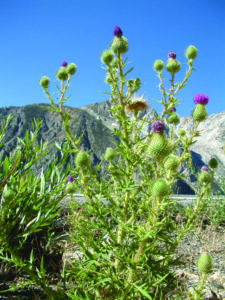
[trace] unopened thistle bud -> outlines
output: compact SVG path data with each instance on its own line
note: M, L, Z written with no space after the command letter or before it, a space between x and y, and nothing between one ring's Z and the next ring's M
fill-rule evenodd
M161 133L154 133L151 139L148 147L148 151L149 155L158 161L162 160L164 158L169 154L171 150L167 140L166 139Z
M110 84L114 83L113 82L113 80L110 73L107 73L105 77L105 83Z
M212 169L214 169L218 167L218 162L216 158L211 158L208 164Z
M177 59L172 59L172 58L168 60L166 64L166 70L172 74L174 74L179 71L181 66L180 64L181 63L176 60Z
M197 51L196 47L195 47L192 45L190 45L185 51L185 57L188 59L195 59L197 55L198 51Z
M175 156L171 156L170 158L169 156L164 165L167 170L176 171L178 167L179 163L179 159Z
M42 88L48 88L49 83L50 81L48 77L46 76L42 76L39 82L39 83Z
M15 193L10 189L7 190L3 192L3 198L6 200L4 201L9 201L13 200L14 196L15 198Z
M169 191L169 186L166 182L166 181L160 179L158 180L157 180L153 183L151 191L152 191L152 196L155 197L163 197L167 195Z
M179 129L178 131L178 135L183 137L184 136L186 135L186 131L183 129Z
M67 67L60 67L57 72L56 75L56 76L58 80L63 80L61 81L67 80L68 76L68 74L66 68Z
M211 257L208 253L202 253L199 257L197 261L197 266L200 272L201 271L203 273L208 273L212 270L213 266L213 261Z
M204 171L200 173L198 177L198 180L200 183L207 184L211 182L211 175L207 172Z
M71 64L67 65L66 70L69 75L71 75L75 74L77 68L75 64L73 63L69 63Z
M108 50L104 50L102 53L100 58L102 62L103 63L107 65L109 65L112 61L114 56L112 52L113 51Z
M155 60L154 64L153 65L153 69L158 72L159 72L163 69L164 65L163 61L161 60Z
M115 151L111 148L107 148L105 152L104 158L106 159L104 160L111 161L115 158Z
M118 57L114 57L110 65L111 65L112 68L118 68L119 66L119 61Z
M167 118L168 123L173 124L178 124L180 121L179 116L175 113L177 112L172 112Z
M75 161L76 165L82 168L86 167L87 165L88 167L89 161L89 157L87 153L82 151L80 151L77 155Z

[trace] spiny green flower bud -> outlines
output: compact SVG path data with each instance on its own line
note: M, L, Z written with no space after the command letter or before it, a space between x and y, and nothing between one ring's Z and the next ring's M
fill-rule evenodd
M82 151L80 151L77 155L75 161L76 165L82 168L88 165L89 163L89 157L87 153Z
M46 76L42 76L40 80L39 81L40 86L43 88L48 88L49 83L50 81L48 77Z
M218 162L216 158L211 158L208 164L210 167L214 169L218 167Z
M179 129L178 131L178 135L183 137L184 136L186 135L186 131L183 129Z
M66 68L67 67L60 67L57 72L56 75L56 76L58 80L63 80L61 81L67 80L68 76L68 74Z
M126 84L129 89L132 89L134 87L135 81L132 79L128 79L130 80L127 80Z
M162 197L167 195L169 191L169 186L164 180L158 179L160 180L156 180L153 184L152 189L152 196L155 197Z
M201 253L197 261L197 266L200 272L201 271L203 273L208 273L212 270L213 266L213 261L211 257L208 253Z
M176 171L178 167L179 161L179 159L177 157L173 156L170 157L169 156L164 165L167 170Z
M111 65L112 68L118 68L119 66L119 58L118 57L114 57L110 65Z
M208 172L204 172L204 171L200 173L198 177L198 181L201 183L207 184L211 182L211 176Z
M110 73L107 73L105 77L105 82L108 84L112 84L113 82L113 80Z
M197 48L192 45L190 45L185 51L185 57L188 59L195 59L197 55L198 51L197 52Z
M70 75L76 74L75 73L77 68L75 64L73 63L71 63L67 65L66 68L66 72Z
M6 201L10 201L13 200L14 196L15 198L15 194L11 189L7 189L9 190L4 191L3 196Z
M180 70L180 66L181 68L180 62L179 62L175 59L169 59L166 64L166 70L172 74L174 74Z
M206 119L207 115L207 111L206 110L205 105L201 104L197 104L192 113L192 116L194 120L200 122Z
M148 152L150 156L157 160L160 160L167 156L170 152L170 150L171 150L165 137L160 133L154 133L152 137L148 148Z
M153 65L153 69L158 72L159 72L163 69L164 65L163 61L158 59L157 61L156 59Z
M180 120L179 117L176 112L172 112L172 114L171 112L167 118L168 123L172 124L176 124L179 123Z
M111 63L113 59L113 55L114 56L112 52L113 51L108 50L104 50L102 53L100 58L102 62L103 63L107 65Z
M76 192L76 188L73 182L68 182L66 186L65 191L67 194L74 194Z
M104 158L106 158L104 159L110 161L114 159L115 155L115 151L111 148L107 148L105 152Z
M128 51L128 42L126 38L122 36L122 37L115 36L112 42L110 47L113 52L113 53L117 54L117 53L119 54L124 53Z

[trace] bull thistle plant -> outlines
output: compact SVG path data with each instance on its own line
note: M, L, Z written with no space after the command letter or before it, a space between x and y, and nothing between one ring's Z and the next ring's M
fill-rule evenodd
M163 107L161 115L150 121L142 113L148 106L143 97L137 96L141 85L141 79L129 77L133 68L128 69L126 54L128 50L128 40L124 37L121 29L117 25L114 30L114 37L108 49L103 51L100 58L106 72L105 81L111 87L110 97L111 105L109 109L118 126L112 130L119 142L112 148L107 148L102 162L93 168L90 163L90 153L78 148L81 139L73 135L70 129L71 116L64 110L63 105L68 99L65 95L68 89L71 78L76 73L76 64L64 62L55 74L60 83L59 90L59 105L55 104L48 90L50 79L44 75L39 82L51 104L51 110L61 116L66 135L67 145L61 151L64 158L69 152L74 155L75 168L70 170L68 181L62 176L63 194L71 196L69 220L71 226L70 238L75 257L67 266L65 264L60 278L64 285L58 286L59 298L64 296L73 299L164 299L168 293L176 288L177 284L174 267L186 262L174 252L182 238L193 229L196 220L204 206L204 198L208 192L217 163L213 160L199 172L196 193L197 201L194 208L184 208L184 222L178 225L167 212L174 203L172 199L173 187L182 175L178 171L181 165L191 166L190 147L199 135L198 124L207 118L206 105L210 99L204 94L194 95L195 106L192 113L194 128L188 134L181 128L175 136L174 129L179 122L179 116L176 111L178 103L177 94L185 85L193 70L193 64L198 50L193 46L189 46L185 52L188 68L182 82L175 82L175 75L182 69L175 52L170 52L166 63L159 59L154 62L153 67L159 79L159 89L162 94L160 102ZM48 280L44 280L44 267L41 259L41 268L37 276L34 266L27 260L24 269L36 284L42 288L50 299L57 299L55 292L50 288ZM6 187L3 198L10 203L17 195ZM73 193L82 193L86 199L83 203L73 201ZM162 74L165 70L169 74L171 86L166 89ZM106 164L107 181L100 176L101 167ZM144 136L142 129L147 123L152 130ZM16 257L18 264L22 264L17 253L12 254L11 262ZM39 215L39 225L48 224L49 219L45 216L41 224ZM34 232L38 229L33 224L26 227L28 236L29 226ZM167 128L170 134L165 134ZM8 248L9 253L14 249ZM57 188L61 193L61 187Z

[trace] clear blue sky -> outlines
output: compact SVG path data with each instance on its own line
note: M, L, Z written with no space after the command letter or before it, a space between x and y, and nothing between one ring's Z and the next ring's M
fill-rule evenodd
M73 76L69 92L71 96L66 105L78 107L107 100L107 96L101 91L109 91L109 87L104 83L105 71L101 68L100 55L103 50L107 48L113 37L112 31L117 23L122 29L124 36L129 40L129 50L127 54L132 66L136 67L129 78L140 77L142 82L140 93L145 95L151 107L156 109L160 114L161 108L153 99L161 99L158 90L158 80L152 66L155 59L167 60L168 51L176 51L178 60L182 63L182 68L177 79L181 80L184 76L186 67L184 53L187 46L192 44L197 47L199 54L193 66L198 70L193 73L184 89L177 95L181 102L177 109L178 113L182 116L189 115L194 106L193 95L197 93L206 93L210 99L207 109L209 114L225 111L225 0L191 0L187 1L177 0L116 0L112 1L74 0L0 0L0 25L1 31L0 81L1 85L0 102L0 107L13 106L21 106L34 103L49 103L38 83L40 77L45 74L51 78L50 91L57 97L55 73L62 61L74 62L77 66L77 73Z

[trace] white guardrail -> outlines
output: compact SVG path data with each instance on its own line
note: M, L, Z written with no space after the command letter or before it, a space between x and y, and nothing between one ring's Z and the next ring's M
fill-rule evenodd
M184 206L190 205L196 201L196 199L195 195L189 195L175 194L177 195L173 195L169 198L172 200L174 200L175 203L178 203ZM85 196L81 194L73 194L73 200L81 204L85 202ZM70 198L70 196L66 196L61 202L64 207L65 207L69 204ZM225 196L212 196L210 198L216 201L225 201ZM109 202L105 198L100 199L105 203Z

